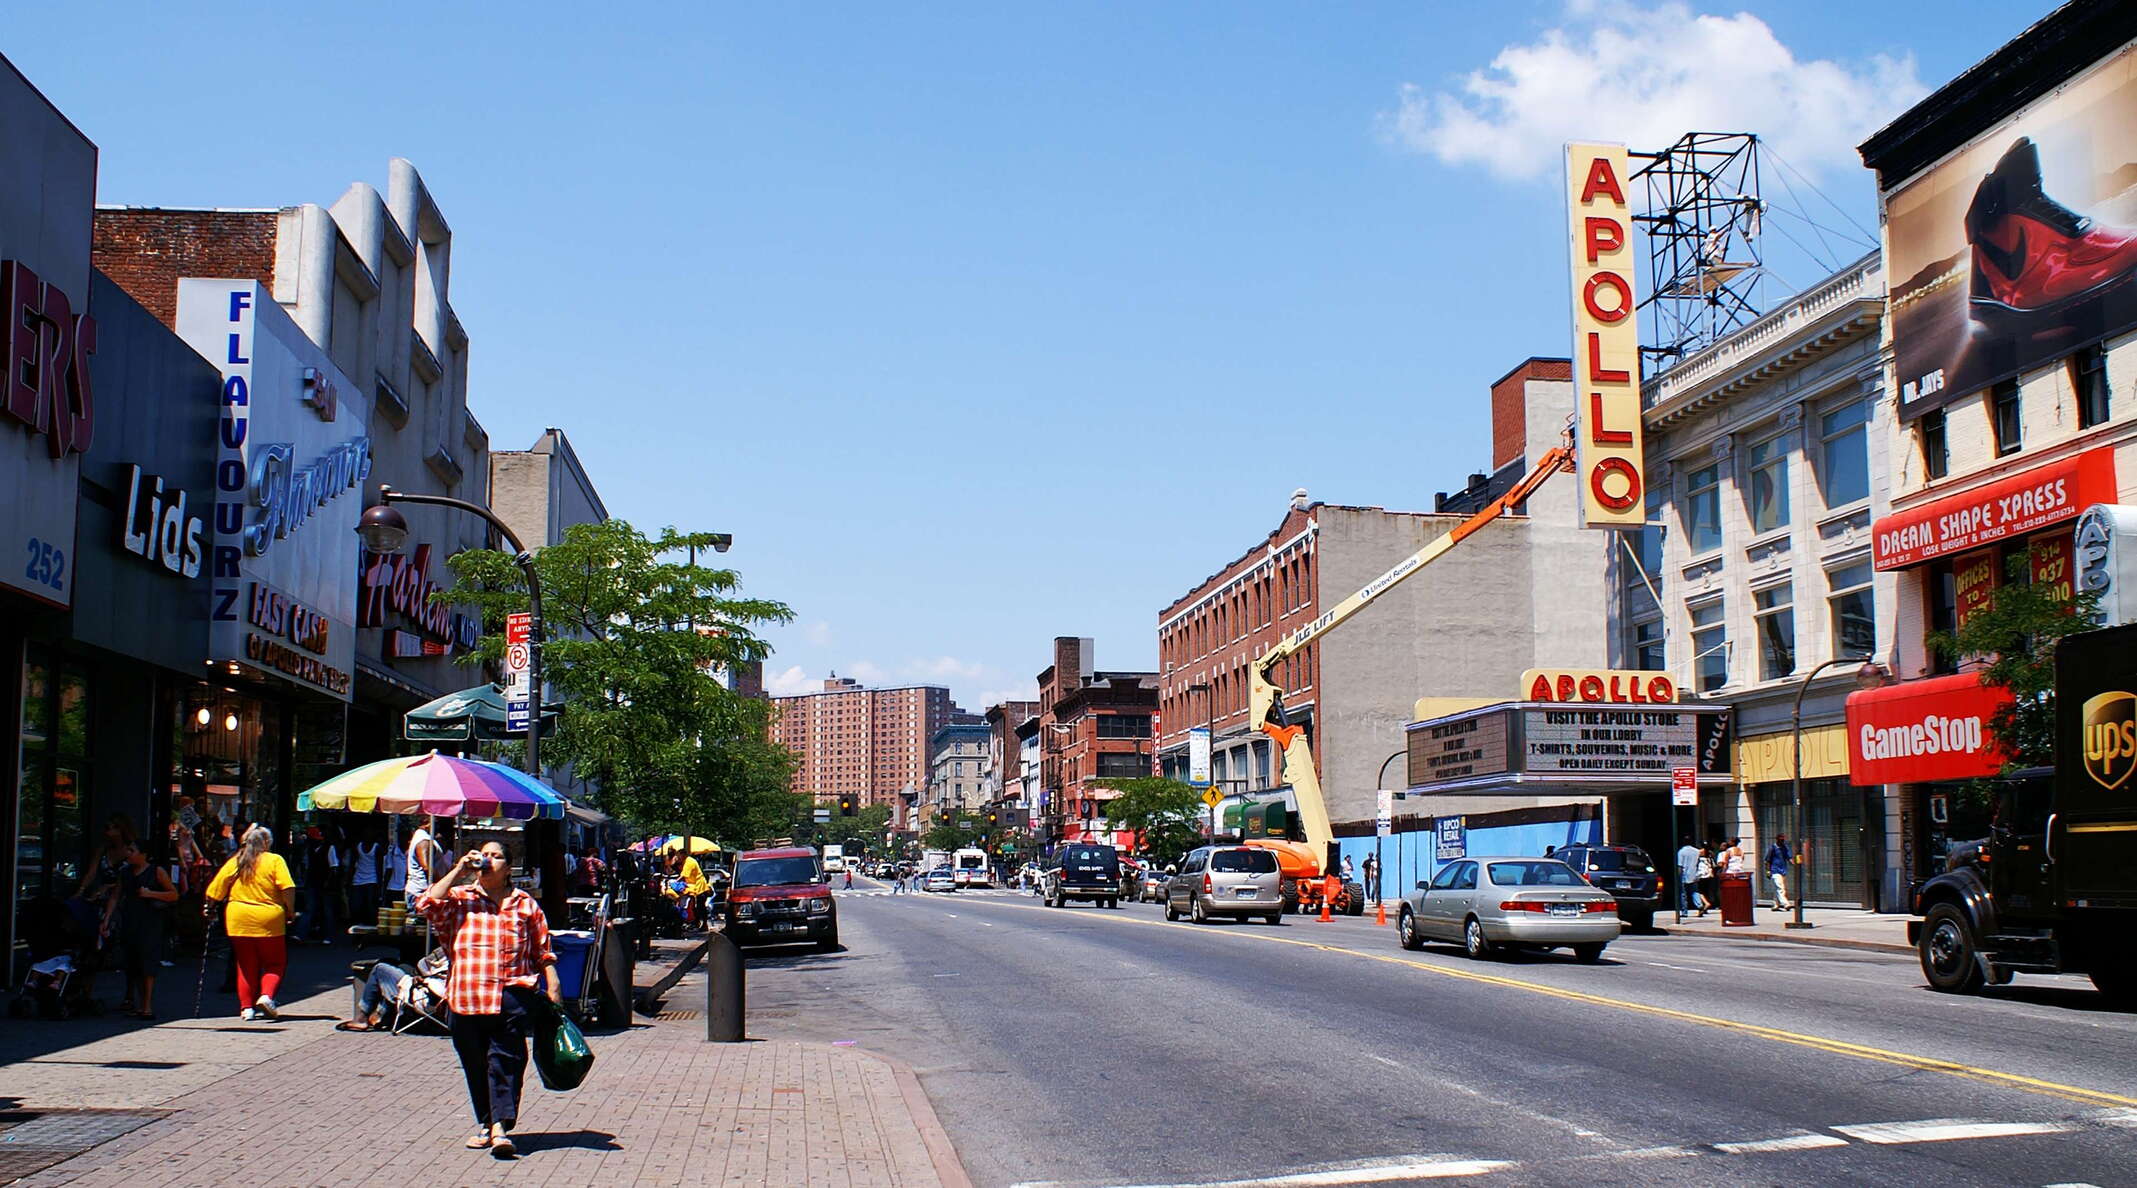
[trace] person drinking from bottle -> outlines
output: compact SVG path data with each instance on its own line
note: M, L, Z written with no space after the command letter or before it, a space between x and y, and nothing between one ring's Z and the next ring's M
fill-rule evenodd
M493 1156L509 1159L516 1151L508 1134L516 1124L528 1055L530 993L540 977L552 1002L562 1004L562 994L547 922L534 898L512 885L509 855L502 844L494 840L467 854L416 899L415 906L439 933L449 957L446 1002L452 1013L451 1032L479 1129L464 1144L469 1150L489 1149Z

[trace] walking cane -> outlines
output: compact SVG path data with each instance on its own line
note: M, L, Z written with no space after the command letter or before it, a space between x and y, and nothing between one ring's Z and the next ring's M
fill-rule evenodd
M201 1016L204 995L205 973L212 944L215 914L213 901L208 901L204 906L203 912L206 923L203 931L201 960L197 982L193 1017L197 1019Z

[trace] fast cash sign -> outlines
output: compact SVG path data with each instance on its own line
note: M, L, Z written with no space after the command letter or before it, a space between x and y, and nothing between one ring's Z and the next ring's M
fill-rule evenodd
M371 464L367 401L255 280L186 278L179 281L178 328L181 337L221 370L210 575L210 658L215 664L230 664L347 701L351 697L355 656L356 584L348 580L358 560L357 526Z
M1566 144L1571 254L1577 471L1580 483L1584 525L1593 528L1639 528L1646 518L1637 324L1633 280L1635 266L1631 208L1626 196L1627 149L1621 144L1577 142Z

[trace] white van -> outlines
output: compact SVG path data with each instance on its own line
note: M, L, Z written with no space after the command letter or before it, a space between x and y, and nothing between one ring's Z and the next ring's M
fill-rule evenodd
M968 847L955 851L952 861L953 877L957 886L991 887L991 872L985 850Z
M846 862L842 845L824 845L822 849L822 863L827 874L843 873L846 869Z

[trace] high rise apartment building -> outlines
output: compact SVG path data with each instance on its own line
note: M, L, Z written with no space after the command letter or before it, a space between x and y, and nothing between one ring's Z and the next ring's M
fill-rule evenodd
M878 689L863 688L858 681L833 674L820 691L772 698L778 711L773 729L774 739L794 753L798 761L791 789L823 804L851 794L860 805L899 804L900 794L910 789L916 795L929 785L930 740L945 724L977 720L957 709L946 686L912 685Z

